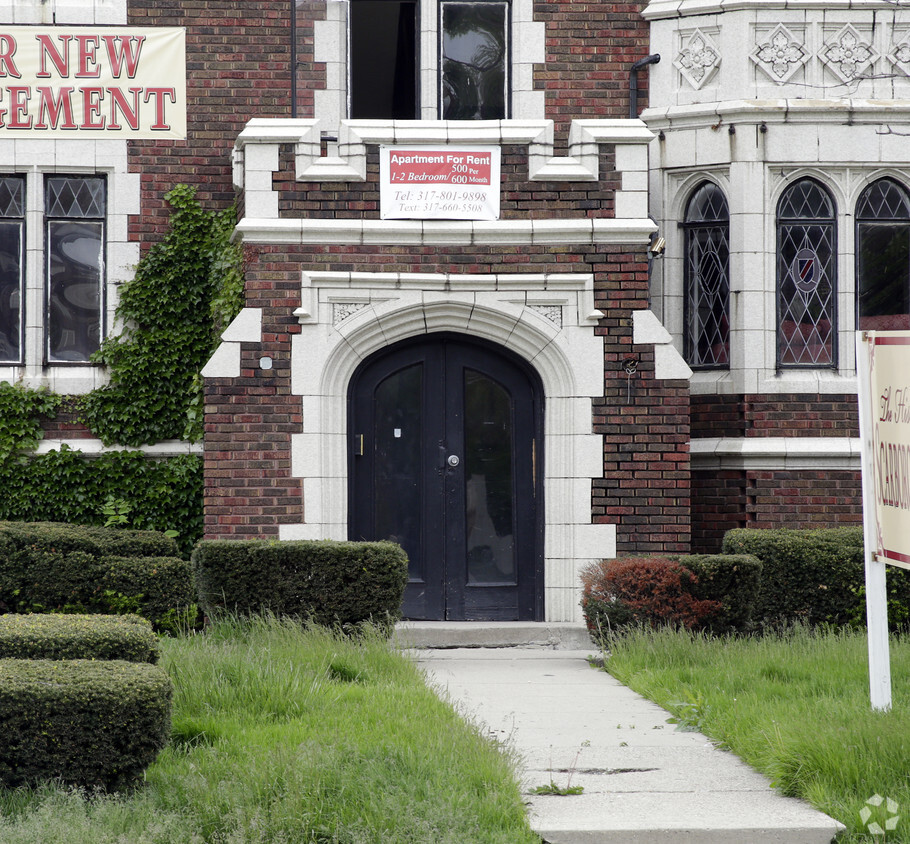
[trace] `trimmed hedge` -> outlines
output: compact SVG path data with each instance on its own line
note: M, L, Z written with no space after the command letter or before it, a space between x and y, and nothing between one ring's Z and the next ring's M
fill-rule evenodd
M691 629L704 629L722 633L749 629L760 582L761 564L758 559L747 555L690 555L692 556L630 557L602 561L588 566L582 573L583 593L582 606L588 628L594 637L630 624L675 624Z
M196 615L195 596L191 564L177 556L177 547L172 539L162 533L47 523L0 523L0 612L137 613L149 619L158 630L174 630L194 620Z
M210 614L224 609L245 614L268 612L310 620L327 626L356 624L368 620L380 622L398 618L407 576L407 556L399 546L389 542L287 541L216 541L200 541L192 555L200 604Z
M78 786L116 790L139 784L145 771L169 739L172 689L169 677L159 666L125 661L1 659L0 666L0 784L12 788L51 779Z
M156 664L160 656L159 642L148 621L137 616L83 615L55 615L30 614L26 615L0 615L0 659L60 659L119 660Z
M82 551L96 556L169 557L179 557L179 550L175 540L161 532L102 527L53 522L22 522L0 521L0 535L10 541L15 548L37 547L65 552Z
M756 620L763 624L775 626L795 623L844 625L865 622L864 588L865 572L862 527L805 530L775 529L754 530L744 529L731 530L724 536L723 547L727 553L750 553L762 561L762 581L755 612ZM910 574L893 568L888 571L889 620L894 624L906 623L910 599Z
M762 564L757 557L747 554L684 555L677 558L678 562L694 573L698 580L692 587L692 594L699 599L720 602L721 609L710 617L707 626L715 633L739 632L748 630L752 623L761 586Z

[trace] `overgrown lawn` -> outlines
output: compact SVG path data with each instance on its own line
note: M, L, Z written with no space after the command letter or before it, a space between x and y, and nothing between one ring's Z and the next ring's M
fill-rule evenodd
M739 639L713 638L676 630L627 632L613 640L606 667L617 679L674 713L682 724L698 729L766 775L783 793L804 799L844 824L848 831L839 841L910 842L910 641L905 637L891 639L892 711L873 712L870 705L866 632L834 631L814 632L799 628L779 635ZM867 824L878 822L882 829L895 816L886 803L868 807L872 814L864 823L860 813L875 794L897 803L897 827L883 835L870 836Z
M416 666L375 635L352 642L324 630L275 621L228 621L216 625L205 634L163 640L163 663L175 683L173 742L148 771L146 785L131 795L96 797L50 787L0 793L0 840L6 844L175 844L290 844L441 843L540 844L531 832L509 758L427 689Z

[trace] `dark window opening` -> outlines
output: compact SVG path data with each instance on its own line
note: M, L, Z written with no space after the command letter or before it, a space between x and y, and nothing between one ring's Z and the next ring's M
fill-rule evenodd
M24 239L25 181L23 177L0 177L0 363L21 363L23 342L24 263L23 259Z
M350 109L352 118L365 119L414 119L418 117L417 58L417 0L351 0L350 9L351 54L350 59L351 71Z
M687 360L694 369L729 368L729 214L727 202L722 191L715 184L705 183L696 190L688 204L685 222L685 351Z
M441 72L440 112L444 119L464 120L483 119L505 119L508 115L508 4L503 2L454 2L444 0L441 4L440 44Z
M105 180L98 177L51 177L46 180L47 320L47 362L88 362L91 354L99 348L102 330L102 291L104 276L104 249L106 201Z
M832 199L820 184L811 179L802 179L789 187L779 201L777 219L777 367L833 367L836 363L836 264L835 207Z
M910 330L910 199L906 190L893 179L880 179L866 188L857 203L856 220L857 327L861 330Z

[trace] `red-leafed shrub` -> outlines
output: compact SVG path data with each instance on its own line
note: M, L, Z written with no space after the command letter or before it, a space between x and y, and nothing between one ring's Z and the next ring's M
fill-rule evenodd
M709 626L711 621L723 609L720 601L709 599L699 599L692 592L699 582L695 574L675 560L664 557L630 557L603 561L590 565L582 572L583 594L582 604L588 628L594 635L630 624L646 624L653 626L668 624L694 629Z

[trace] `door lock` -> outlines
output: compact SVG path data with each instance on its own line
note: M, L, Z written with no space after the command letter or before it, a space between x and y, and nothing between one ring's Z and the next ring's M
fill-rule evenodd
M458 466L460 462L460 458L456 455L452 454L447 459L447 465L453 468Z

